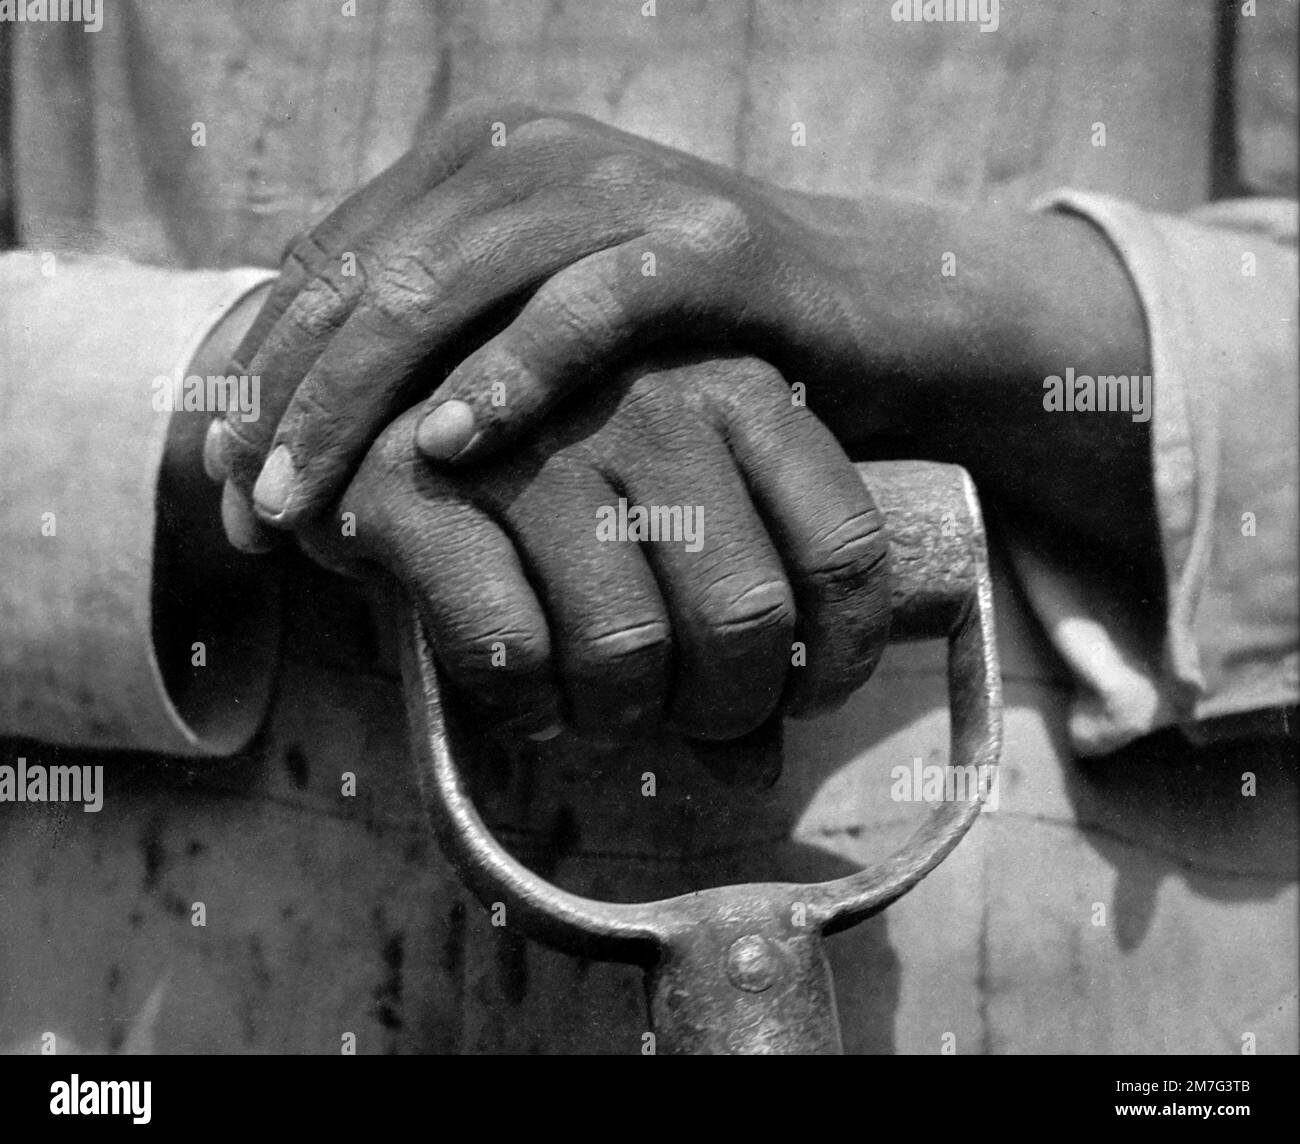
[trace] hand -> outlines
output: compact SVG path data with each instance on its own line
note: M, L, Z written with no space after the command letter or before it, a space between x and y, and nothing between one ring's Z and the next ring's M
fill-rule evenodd
M1050 535L1093 544L1117 577L1162 583L1146 424L1105 418L1066 418L1043 410L1042 381L1070 366L1092 376L1150 371L1144 318L1127 271L1104 236L1080 217L989 208L966 211L866 193L859 203L788 193L576 116L472 107L451 116L390 170L357 193L290 252L279 284L242 345L233 371L258 373L264 382L261 421L217 424L207 450L211 471L229 471L223 506L229 538L247 549L266 545L275 532L325 511L382 427L414 402L434 394L411 424L411 449L454 465L473 463L530 428L567 392L618 373L611 363L642 359L652 345L730 347L774 363L841 442L864 456L881 447L913 457L964 464L991 503ZM249 504L256 485L261 522Z
M479 703L496 726L544 738L563 724L606 738L642 733L669 720L689 739L734 739L762 725L778 709L804 715L842 701L870 675L887 638L889 591L882 520L841 448L814 416L794 404L777 372L749 358L625 372L564 423L548 427L502 461L452 473L434 470L409 446L419 407L398 418L377 440L332 513L300 527L299 539L309 553L332 568L381 566L402 582L417 604L444 674ZM681 509L679 534L641 543L618 539L600 520L616 521L621 497L630 505Z
M263 417L253 425L230 419L221 448L236 484L249 494L269 453L272 459L255 492L262 518L289 528L331 503L379 431L412 402L438 389L417 436L428 456L467 462L482 458L535 421L567 392L655 345L730 346L756 352L810 387L860 374L868 328L856 312L854 277L835 261L843 254L843 235L795 217L791 197L702 161L572 115L545 116L528 108L464 109L290 250L281 282L242 347L234 371L261 375Z

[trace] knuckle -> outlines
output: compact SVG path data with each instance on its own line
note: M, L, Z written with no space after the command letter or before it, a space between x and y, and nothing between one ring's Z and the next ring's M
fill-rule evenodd
M500 626L480 632L471 638L467 646L478 659L489 664L492 672L513 681L541 676L549 670L549 657L545 642L536 631L514 627ZM493 656L499 661L492 665Z
M311 278L318 276L328 270L331 256L313 229L295 235L285 247L281 261L297 268Z
M419 326L421 317L427 314L431 307L434 288L441 275L435 260L416 252L406 252L389 258L374 277L366 296L367 306L386 322L405 328Z
M404 294L414 292L423 297L440 278L442 264L456 252L457 244L453 238L442 239L431 251L420 247L391 252L373 278L373 291L378 292L393 291Z
M298 295L286 310L281 320L297 339L314 341L321 338L337 329L345 318L350 299L345 289L328 277L316 277L308 288Z
M571 339L580 342L602 336L611 336L621 325L625 317L625 306L616 290L605 274L592 265L579 263L560 272L547 284L541 297L548 330L538 334L550 341L558 328Z
M237 410L228 410L225 414L222 448L222 459L227 465L238 464L240 460L250 455L259 453L263 448L270 435L270 426L260 420L244 422Z
M513 132L514 140L518 143L534 146L546 146L573 139L579 134L580 128L571 121L552 115L543 115L531 119L515 128Z
M698 199L681 209L674 224L679 239L688 250L705 255L736 255L750 250L755 245L757 234L755 223L747 210L734 200L721 197L708 197Z
M725 580L716 585L705 605L706 621L701 632L707 651L717 651L738 643L746 645L793 629L795 608L791 588L784 579L769 579L738 590Z
M270 427L261 425L257 422L242 423L237 416L228 415L225 423L227 429L222 449L222 456L228 479L235 487L250 495L269 449Z
M667 658L671 639L668 625L662 620L652 619L637 623L625 623L611 630L585 632L577 638L567 667L572 673L587 677L603 678L612 675L621 675L647 669Z
M779 370L767 361L751 356L745 356L729 359L718 359L711 363L710 381L726 383L723 393L737 400L742 390L748 395L764 389L775 389L782 398L782 410L789 408L796 412L788 400L789 386Z
M334 444L340 417L348 398L320 375L311 375L296 390L276 430L276 443L294 441L302 463L316 473L328 472L331 467L327 450Z
M427 470L411 449L409 436L395 431L395 426L389 426L371 445L366 455L365 463L384 475L384 479L399 487L420 488L423 483L420 478L426 475Z
M633 151L622 150L599 157L591 164L586 181L600 188L625 188L631 186L641 188L658 174L655 165L645 157Z
M875 506L868 506L846 518L838 524L821 532L814 538L810 555L811 577L818 587L856 587L881 576L884 572L888 548L883 516Z
M737 379L753 385L776 385L785 394L787 387L785 379L778 369L767 361L752 356L738 359L733 362L734 375Z
M538 632L506 621L487 626L477 626L463 633L444 640L439 647L439 656L445 659L449 671L463 683L480 692L512 692L526 686L533 686L550 674L550 659L546 640Z

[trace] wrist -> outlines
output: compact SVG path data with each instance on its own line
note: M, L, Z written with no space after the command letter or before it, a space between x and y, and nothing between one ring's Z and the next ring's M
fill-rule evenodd
M813 225L812 251L838 303L844 329L834 392L822 395L815 409L846 446L860 446L883 439L902 441L928 438L931 420L975 379L993 374L1019 341L1015 324L1018 307L1011 302L1000 245L1007 238L988 216L908 199L875 196L863 202L824 213Z
M857 235L849 242L842 233L819 244L838 281L859 348L858 362L845 372L845 391L833 395L834 429L845 444L862 444L878 438L908 442L917 456L948 460L960 441L1010 420L1025 428L1041 413L1042 379L1071 365L1080 371L1129 373L1148 369L1149 354L1140 304L1121 260L1094 226L1072 215L986 208L965 210L883 197L865 204Z
M1141 302L1124 262L1103 233L1081 217L1062 213L983 211L931 213L925 238L912 231L918 250L882 297L859 287L867 301L881 307L867 321L899 331L891 358L874 361L864 387L877 421L859 420L855 453L900 455L964 465L990 500L1031 525L1120 556L1135 581L1159 585L1148 424L1129 417L1065 416L1044 405L1044 380L1055 375L1145 375L1151 373L1151 354ZM934 269L947 254L952 274L936 278ZM917 315L910 325L900 317L910 309Z

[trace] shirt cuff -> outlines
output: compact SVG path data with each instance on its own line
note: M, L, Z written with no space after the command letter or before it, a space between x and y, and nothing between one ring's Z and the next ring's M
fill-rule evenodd
M166 383L182 377L199 347L231 307L275 275L266 270L179 273L102 260L21 253L0 257L0 533L0 732L87 747L120 748L190 756L230 753L250 739L266 712L274 666L278 608L271 598L248 599L202 652L208 667L182 715L166 688L151 634L158 480L171 412L160 398Z
M1158 215L1103 195L1061 190L1036 204L1036 209L1068 211L1090 220L1106 236L1127 268L1144 309L1151 349L1153 406L1151 432L1154 484L1166 578L1167 614L1157 639L1148 636L1146 617L1124 614L1113 585L1088 582L1063 562L1012 540L1010 554L1027 594L1078 683L1069 721L1072 744L1082 754L1105 753L1157 728L1177 724L1195 738L1270 733L1283 725L1265 712L1297 704L1300 578L1297 574L1297 443L1296 203L1277 199L1215 205L1183 218Z

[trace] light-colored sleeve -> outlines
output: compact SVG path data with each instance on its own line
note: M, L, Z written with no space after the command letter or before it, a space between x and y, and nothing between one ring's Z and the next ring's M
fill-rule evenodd
M162 387L154 379L182 374L208 333L234 304L271 276L267 271L173 272L115 262L16 252L0 256L0 734L89 746L192 755L229 753L245 743L265 713L274 657L274 600L248 600L224 631L211 633L201 682L181 711L164 686L151 628L157 489L170 413L158 409Z
M1066 191L1053 195L1038 207L1075 212L1099 227L1124 261L1142 302L1151 346L1153 410L1151 417L1152 464L1166 585L1166 615L1153 636L1149 617L1125 615L1112 585L1091 582L1068 563L1010 535L1010 555L1027 595L1076 682L1069 729L1073 747L1082 755L1109 752L1150 731L1177 724L1194 740L1292 733L1286 710L1299 700L1300 588L1297 569L1298 507L1298 396L1296 202L1270 198L1224 202L1175 219L1107 197Z

